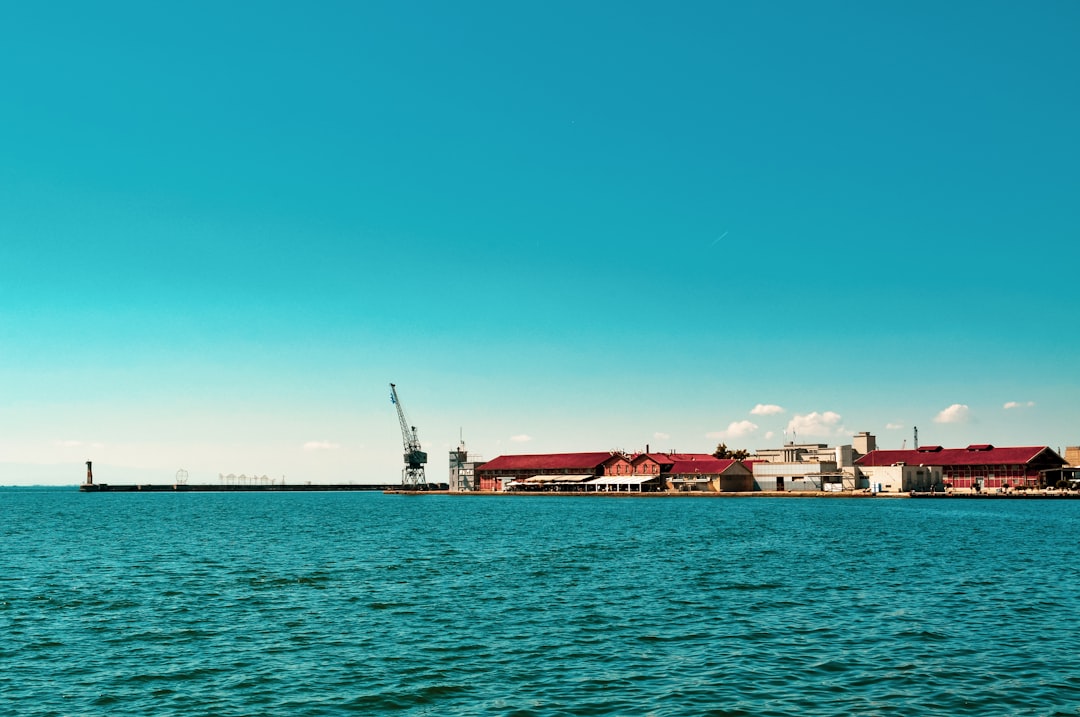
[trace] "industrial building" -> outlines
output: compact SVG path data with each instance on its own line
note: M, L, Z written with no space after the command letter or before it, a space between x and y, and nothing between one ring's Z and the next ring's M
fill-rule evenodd
M485 491L534 490L557 492L582 492L594 489L643 491L660 489L659 474L636 473L628 455L614 451L578 453L514 455L503 455L476 467L475 474L479 489Z
M1080 446L1069 446L1065 448L1064 458L1070 467L1080 467Z
M1054 487L1076 487L1080 480L1080 446L1067 447L1064 458L1046 446L1001 448L988 444L972 444L961 450L919 445L917 428L913 450L877 450L875 437L866 431L854 435L852 444L831 447L822 443L797 444L792 441L778 448L760 449L746 461L706 454L654 453L648 450L631 455L621 451L501 456L487 463L467 451L463 440L450 453L448 491L641 492L675 491L680 492L820 491L835 492L868 488L875 492L920 492L952 489L980 491ZM428 490L439 486L427 483L424 466L427 461L415 427L408 422L394 384L390 383L391 400L395 407L402 435L403 455L402 487L408 490ZM89 461L86 487L93 485Z
M876 439L871 433L861 432L854 436L852 444L835 446L819 443L788 443L778 448L758 449L747 463L751 465L754 479L754 490L769 491L832 491L853 490L867 487L866 482L860 478L854 462L860 456L876 449Z
M855 460L857 468L866 475L881 475L877 469L884 467L902 467L911 466L940 470L943 487L947 489L970 490L992 490L1054 486L1062 476L1066 461L1047 446L1023 447L998 447L988 444L973 444L963 448L946 449L938 445L924 446L908 450L875 450ZM919 490L919 488L904 488L902 484L897 490Z
M801 444L789 443L779 448L759 450L748 460L719 459L709 454L645 452L630 454L618 451L500 456L489 462L469 465L463 444L451 457L451 490L546 492L698 492L721 493L761 491L808 492L837 492L863 489L885 493L1014 489L1054 486L1076 480L1076 473L1059 454L1045 446L1002 448L980 443L957 450L928 445L909 450L878 450L874 435L865 432L854 435L851 445Z
M478 480L484 490L566 492L606 492L617 491L634 492L655 491L660 489L659 475L647 464L640 462L636 469L629 456L619 451L501 456L477 468Z
M857 486L854 459L860 454L850 445L832 447L822 444L789 444L777 449L762 449L750 460L722 459L710 454L646 451L632 454L616 451L552 454L504 455L475 467L475 487L483 491L595 492L600 491L639 492L669 491L725 493L763 491L812 491L853 489ZM866 451L874 448L874 436L864 433L856 435L854 444ZM451 452L451 485L455 483L456 468L463 460L458 453Z
M871 491L876 493L923 492L943 492L945 488L943 468L938 466L899 464L876 466L868 465L859 465L859 471L865 478Z
M739 461L730 459L718 459L708 454L652 453L627 454L615 451L605 452L501 456L476 468L477 483L481 490L492 491L595 492L655 492L664 490L722 492L753 491L753 478L749 468Z

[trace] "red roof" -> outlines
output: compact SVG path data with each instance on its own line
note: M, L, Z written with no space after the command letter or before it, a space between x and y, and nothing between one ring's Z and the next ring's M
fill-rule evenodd
M681 456L673 463L670 473L674 475L697 474L722 474L738 461L734 459L718 459L712 456L706 455L704 456L695 456L688 460Z
M477 467L479 471L524 471L569 470L581 473L597 472L603 464L622 455L610 451L600 452L553 454L509 455L500 456ZM732 459L718 459L709 454L669 454L651 453L636 455L635 460L646 456L665 467L671 467L669 472L673 474L720 474L730 469L732 465L740 461Z
M1044 457L1048 463L1065 465L1065 461L1046 446L1028 447L994 447L988 444L974 444L966 448L944 449L937 446L923 447L919 449L903 450L875 450L857 460L855 465L866 466L887 466L902 463L914 465L952 466L973 465L1025 465L1033 462L1040 454L1047 453Z
M703 460L713 460L716 458L710 454L699 454L693 453L689 454L683 453L651 453L646 455L662 465L671 465L678 461Z
M499 470L513 471L518 470L560 470L565 469L586 472L593 472L604 463L613 457L613 453L609 451L599 452L550 454L514 455L500 456L476 468L484 471Z

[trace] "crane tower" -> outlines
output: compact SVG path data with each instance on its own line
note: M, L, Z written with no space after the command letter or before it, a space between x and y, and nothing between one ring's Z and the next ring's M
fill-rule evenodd
M401 429L404 448L404 459L405 465L402 472L402 484L404 488L412 490L425 490L427 486L424 465L427 461L427 454L422 449L417 434L416 426L411 426L407 420L401 403L398 397L395 384L390 383L391 393L391 401L396 407Z

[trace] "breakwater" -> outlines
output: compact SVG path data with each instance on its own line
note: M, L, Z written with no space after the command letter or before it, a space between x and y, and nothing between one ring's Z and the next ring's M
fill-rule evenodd
M384 491L393 487L387 484L306 484L261 484L251 485L229 484L84 484L79 486L80 492L95 493L167 492L285 492L348 491Z

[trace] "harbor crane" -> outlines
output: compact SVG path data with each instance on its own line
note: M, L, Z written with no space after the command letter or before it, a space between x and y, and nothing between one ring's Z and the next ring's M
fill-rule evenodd
M402 472L402 486L407 490L427 490L427 484L424 465L427 461L427 454L422 450L415 426L411 426L407 420L394 383L390 383L391 393L391 401L396 407L401 429L404 448L404 459L405 465Z

